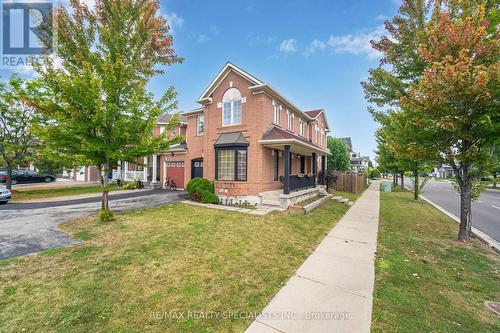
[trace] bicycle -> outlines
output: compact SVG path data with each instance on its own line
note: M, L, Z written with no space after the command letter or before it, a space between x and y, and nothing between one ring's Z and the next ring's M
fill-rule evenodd
M164 183L164 189L169 190L176 190L177 188L175 181L169 177L167 177L167 179Z

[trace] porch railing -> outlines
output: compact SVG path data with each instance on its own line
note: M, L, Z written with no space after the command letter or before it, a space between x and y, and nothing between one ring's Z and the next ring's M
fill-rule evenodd
M294 191L314 187L314 182L315 176L313 175L305 175L301 176L297 175L290 175L289 178L289 187L290 191ZM284 177L282 175L279 179L283 182L284 181Z

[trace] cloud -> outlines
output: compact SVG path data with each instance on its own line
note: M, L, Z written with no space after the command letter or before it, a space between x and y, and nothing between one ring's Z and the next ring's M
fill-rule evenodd
M279 52L288 53L293 53L297 52L297 48L296 45L297 41L295 39L291 38L292 39L287 39L282 41L279 47Z
M334 35L330 36L327 43L335 52L340 53L347 53L357 55L365 55L372 59L380 57L380 52L372 48L370 41L380 39L380 37L384 35L385 29L382 24L372 31L365 32L361 32L356 34L351 34L338 36Z
M328 45L324 42L318 39L314 39L311 43L305 50L303 53L304 56L308 57L317 52L317 51L321 51L325 49L327 46Z
M168 13L163 15L166 19L172 31L177 28L179 28L183 25L184 21L184 19L173 12L174 13Z
M216 35L218 35L220 31L219 30L217 27L218 26L212 25L210 25L209 28L210 33L215 36Z
M385 21L389 18L387 16L383 15L379 15L375 17L375 20L378 21Z
M205 34L199 34L197 37L197 41L198 43L202 43L210 41L212 38L209 36Z
M276 42L277 38L274 36L263 37L253 32L251 32L247 34L248 44L251 46L269 44L273 44Z

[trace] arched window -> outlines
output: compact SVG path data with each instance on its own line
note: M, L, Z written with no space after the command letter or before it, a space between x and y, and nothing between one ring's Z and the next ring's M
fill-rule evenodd
M241 123L241 98L242 100L241 94L238 89L234 88L229 88L224 94L222 100L223 113L222 118L222 122L223 126L237 125Z

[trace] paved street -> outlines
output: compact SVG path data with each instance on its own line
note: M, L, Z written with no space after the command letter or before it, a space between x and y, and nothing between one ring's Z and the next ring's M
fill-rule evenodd
M487 190L482 192L478 201L473 203L472 214L473 226L500 242L500 191ZM458 194L449 182L445 181L429 181L424 188L424 196L454 215L460 217L460 198ZM407 186L411 187L410 183L405 182Z
M5 205L0 205L0 259L23 255L36 252L50 248L74 244L78 242L65 233L57 229L57 225L75 219L95 214L100 209L100 197L78 199L64 199L60 201L24 203L9 203ZM110 197L110 206L113 211L131 210L164 204L176 200L186 192L181 191L173 192L155 190L153 191L141 191L123 194L115 194Z

